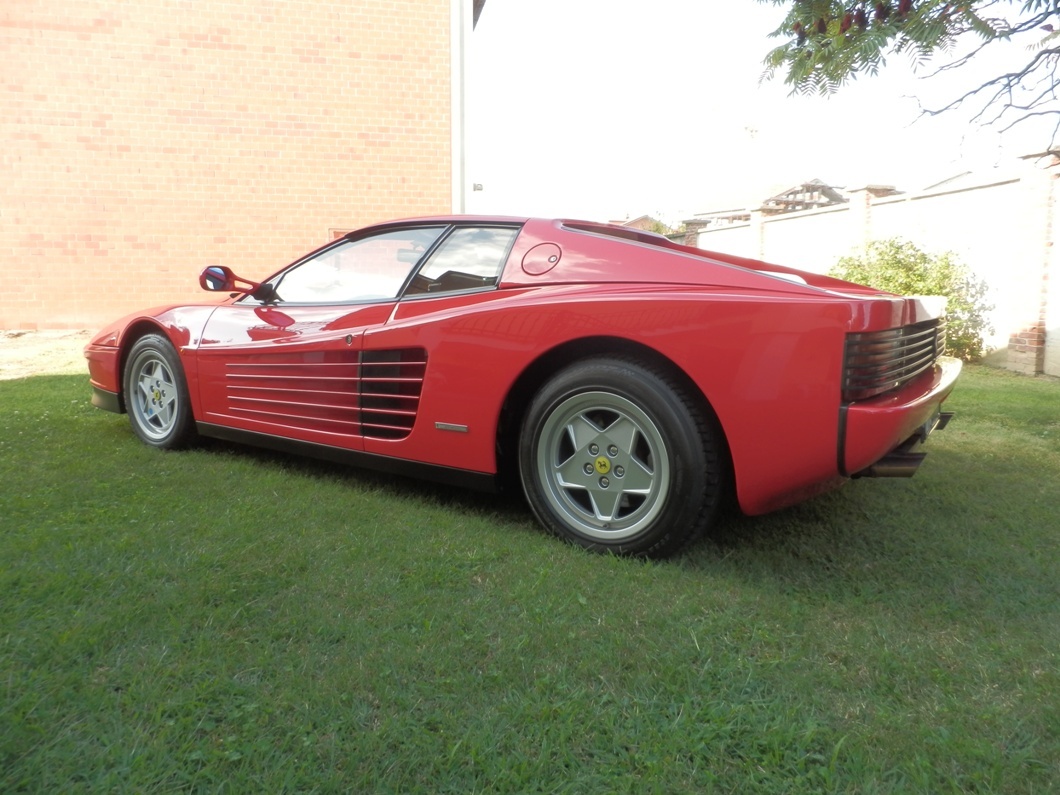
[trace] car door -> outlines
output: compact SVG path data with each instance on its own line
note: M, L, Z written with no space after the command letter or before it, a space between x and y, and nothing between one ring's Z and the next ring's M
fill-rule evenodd
M419 263L449 228L445 224L393 228L343 239L298 261L266 282L268 289L254 293L269 298L262 301L250 295L218 307L207 322L196 355L202 422L241 430L357 450L363 449L363 437L380 418L365 411L364 391L378 391L377 374L388 361L387 353L362 354L364 331L385 323Z
M433 464L485 470L490 464L468 453L469 446L479 450L483 434L491 438L485 447L493 449L489 418L482 416L469 420L470 397L491 380L487 353L496 346L488 330L476 328L479 320L522 291L497 290L501 274L521 228L517 223L455 223L421 262L386 323L365 330L362 347L366 382L364 392L366 427L364 438L365 452Z

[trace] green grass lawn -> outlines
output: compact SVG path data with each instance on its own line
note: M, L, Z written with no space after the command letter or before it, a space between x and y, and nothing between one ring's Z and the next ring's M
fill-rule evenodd
M1052 793L1060 785L1060 384L971 367L948 404L958 418L929 442L930 455L915 479L852 482L836 493L764 518L731 517L717 535L672 562L648 563L590 555L544 535L518 500L447 490L218 443L181 453L155 452L136 441L124 418L92 409L85 377L56 376L0 383L0 792L415 792Z

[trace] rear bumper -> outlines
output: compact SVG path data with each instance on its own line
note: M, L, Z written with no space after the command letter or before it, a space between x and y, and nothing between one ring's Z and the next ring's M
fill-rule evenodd
M916 449L927 440L928 435L934 431L945 428L954 415L950 412L940 412L897 448L867 468L852 474L851 478L872 477L912 477L926 457L926 453L921 452Z
M838 460L839 472L845 476L911 476L925 455L914 450L934 430L945 426L948 416L941 414L941 406L952 391L962 368L962 362L943 356L934 369L917 378L895 393L845 405L841 408Z

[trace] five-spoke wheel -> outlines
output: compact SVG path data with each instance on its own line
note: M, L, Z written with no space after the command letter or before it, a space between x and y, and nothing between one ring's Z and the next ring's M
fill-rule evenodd
M563 370L544 386L531 403L522 428L520 450L521 480L530 505L540 520L557 534L593 549L658 556L671 553L699 534L711 520L720 495L718 452L712 423L686 389L665 373L632 361L617 358L587 360Z
M667 495L670 475L669 451L664 438L649 415L627 398L610 392L592 391L573 395L555 406L542 425L536 456L537 478L545 487L544 496L553 510L590 537L610 541L634 536L657 516Z
M176 352L167 339L151 333L137 341L130 350L124 374L124 391L126 407L133 430L148 445L165 448L173 448L185 445L194 434L193 425L185 378Z

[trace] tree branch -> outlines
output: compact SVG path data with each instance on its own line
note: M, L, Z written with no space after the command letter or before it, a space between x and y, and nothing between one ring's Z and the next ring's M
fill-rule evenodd
M787 17L771 35L785 41L768 54L763 80L786 68L785 82L792 86L793 93L830 93L856 74L876 74L888 54L908 54L918 66L938 51L949 51L958 40L969 44L968 51L927 71L922 80L953 72L979 58L985 49L999 40L1030 42L1033 54L1022 67L992 78L937 107L925 107L917 97L920 117L935 116L961 108L969 110L971 122L985 126L996 125L1006 130L1032 119L1060 114L1060 108L1049 105L1057 100L1057 75L1060 70L1060 0L904 0L900 3L865 0L771 0L774 4L788 6ZM1060 123L1053 132L1050 145L1056 142ZM965 34L974 34L978 39L973 42Z
M998 100L1002 95L1016 87L1044 61L1052 57L1060 55L1060 46L1043 50L1038 53L1020 70L1000 75L974 88L940 108L932 110L922 108L922 112L930 116L934 116L957 108L965 101L991 88L996 86L997 90L988 104ZM982 116L982 111L973 118L977 119Z
M1003 133L1010 130L1015 127L1033 117L1055 116L1060 117L1060 110L1049 110L1045 111L1039 111L1027 113L997 131ZM1054 132L1054 141L1055 139L1055 130ZM1060 120L1057 124L1060 125Z

